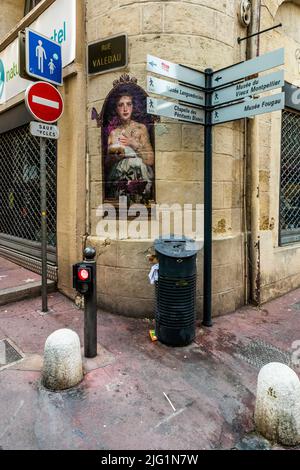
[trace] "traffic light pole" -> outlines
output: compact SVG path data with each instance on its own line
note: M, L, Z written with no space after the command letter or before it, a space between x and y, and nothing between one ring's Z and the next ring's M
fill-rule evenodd
M92 248L85 248L84 253L85 261L87 261L92 270L92 287L91 292L84 295L84 310L85 308L84 317L84 356L88 358L92 358L97 356L97 308L96 271L95 250Z
M42 312L48 312L47 285L47 206L46 183L46 139L42 137L40 139L40 198L41 220L41 247L42 269Z

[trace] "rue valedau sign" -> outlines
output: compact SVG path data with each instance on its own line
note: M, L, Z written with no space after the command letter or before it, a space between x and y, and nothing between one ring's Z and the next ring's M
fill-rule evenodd
M121 35L109 37L104 40L98 41L88 44L87 57L88 74L91 75L101 74L113 70L117 70L128 66L128 43L127 34L121 34Z

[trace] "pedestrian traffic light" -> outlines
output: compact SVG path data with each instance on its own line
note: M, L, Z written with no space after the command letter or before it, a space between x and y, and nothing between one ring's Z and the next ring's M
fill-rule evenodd
M93 288L92 275L93 271L92 266L89 266L89 263L84 262L80 263L73 264L73 286L79 293L84 294L89 294L92 292Z

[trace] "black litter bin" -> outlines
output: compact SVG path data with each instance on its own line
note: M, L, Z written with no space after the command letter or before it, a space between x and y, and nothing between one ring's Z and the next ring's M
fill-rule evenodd
M196 241L184 238L178 239L171 238L155 240L154 245L159 262L159 269L158 280L156 283L156 322L155 333L159 341L168 345L177 346L183 346L191 343L195 337L196 303L196 278L197 274L196 265L196 259L198 250Z

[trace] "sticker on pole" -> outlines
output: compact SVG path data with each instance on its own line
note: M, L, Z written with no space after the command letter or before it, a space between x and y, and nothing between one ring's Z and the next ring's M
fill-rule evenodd
M56 88L52 85L48 83L44 82L36 82L28 87L25 94L25 103L28 110L31 114L36 120L49 123L53 123L57 121L61 116L63 112L63 100L61 95Z

